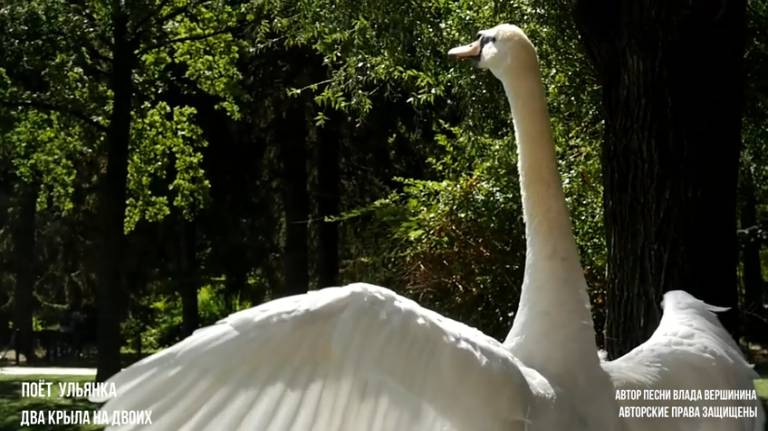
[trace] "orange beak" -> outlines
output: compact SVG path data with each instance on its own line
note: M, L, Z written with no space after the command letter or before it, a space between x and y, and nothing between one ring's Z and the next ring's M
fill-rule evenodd
M448 51L448 56L457 59L462 60L467 59L476 58L480 55L481 51L481 44L479 40L475 41L470 44L453 48Z

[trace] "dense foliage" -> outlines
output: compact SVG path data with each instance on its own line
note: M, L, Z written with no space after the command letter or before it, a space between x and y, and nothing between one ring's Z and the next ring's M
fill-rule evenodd
M566 5L521 1L501 2L425 0L415 2L270 0L248 2L153 0L123 2L36 0L4 2L0 10L0 200L0 342L9 336L20 273L32 272L34 298L28 306L37 330L62 328L72 313L94 314L98 270L104 259L97 246L102 234L99 186L106 176L116 96L113 42L117 4L123 4L133 54L124 210L120 221L126 238L119 264L126 301L120 304L124 347L158 349L184 335L184 319L200 316L191 326L210 323L231 311L291 292L286 274L304 271L315 289L331 246L340 282L366 281L385 285L501 338L512 320L521 284L525 248L512 125L500 84L489 74L446 59L446 50L473 37L477 30L505 21L521 25L538 47L558 152L559 166L600 326L605 268L599 152L602 133L597 82L582 51ZM745 121L745 167L755 178L760 220L765 220L764 153L766 88L755 86ZM748 59L756 75L765 67L765 26L753 25ZM298 222L304 227L303 248L308 260L300 269L285 259L298 251L287 242ZM766 22L765 2L753 2L753 22ZM34 236L17 234L29 218L31 195ZM32 261L17 258L23 240L34 250ZM192 288L198 304L192 308L181 297ZM327 243L327 227L339 235L336 243ZM330 192L335 204L324 206Z

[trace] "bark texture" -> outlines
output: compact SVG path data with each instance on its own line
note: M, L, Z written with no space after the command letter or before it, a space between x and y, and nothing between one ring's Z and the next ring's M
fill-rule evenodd
M179 291L182 301L182 335L186 337L190 335L199 328L198 289L199 285L198 268L196 253L197 240L195 223L191 221L187 221L182 218L179 229L178 267L179 277Z
M113 0L112 4L113 38L113 61L110 84L113 91L113 107L107 132L107 160L106 173L100 183L98 215L101 226L100 238L101 242L101 252L98 257L97 280L97 302L99 319L98 342L97 380L102 381L120 370L120 350L121 344L120 327L123 311L122 306L127 296L123 285L122 266L125 244L123 220L125 212L128 150L130 135L133 88L132 72L135 65L134 52L128 37L128 16L121 1Z
M340 198L339 191L340 180L339 155L339 138L335 121L320 131L321 139L318 143L317 168L318 193L317 200L319 216L323 219L319 220L318 235L318 271L317 275L318 287L324 287L337 285L339 281L339 253L338 248L339 242L338 223L324 220L325 217L338 215Z
M742 260L742 284L744 293L743 310L744 317L743 328L748 335L761 339L768 337L763 329L768 317L763 307L766 284L763 278L760 256L761 241L757 217L757 200L755 194L755 187L752 173L745 169L741 177L741 205L740 214L741 232L744 233L741 246Z
M307 292L309 280L308 273L308 241L309 195L307 187L308 172L307 168L306 130L304 125L307 120L300 106L292 106L281 120L280 129L280 146L282 165L283 202L285 214L285 240L283 260L284 268L285 294L290 295L303 293Z
M14 328L16 333L15 346L17 362L20 354L24 355L27 361L35 360L32 318L33 314L33 296L35 281L36 205L39 188L36 184L21 183L18 188L18 209L13 231L15 279L14 304Z
M660 0L616 1L600 0L577 0L574 12L579 31L602 84L605 131L602 155L608 262L606 345L610 357L621 355L646 339L657 326L660 316L659 302L664 291L684 289L713 305L736 306L736 187L739 157L743 76L742 72L745 2L728 0L674 1ZM733 330L732 314L723 320Z

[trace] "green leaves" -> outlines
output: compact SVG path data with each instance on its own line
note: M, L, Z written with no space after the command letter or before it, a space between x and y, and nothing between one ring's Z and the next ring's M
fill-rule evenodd
M197 211L205 206L210 186L202 166L203 157L201 151L208 143L203 139L201 129L194 123L195 109L187 106L171 108L167 103L161 102L154 106L146 105L135 115L133 120L131 156L129 160L127 188L129 192L126 211L125 226L126 233L132 231L141 219L152 222L161 220L170 213L172 207L176 207L187 219L191 219ZM170 171L173 178L168 179Z
M354 100L386 100L411 106L421 122L403 122L392 134L391 142L402 140L418 147L429 168L420 177L398 179L399 187L385 198L346 214L345 223L364 219L396 241L377 243L355 263L355 277L378 280L390 277L425 304L501 337L508 328L521 285L525 246L510 112L500 84L488 73L447 59L445 53L450 47L470 41L478 31L506 21L522 26L538 47L558 149L559 164L590 283L600 289L606 257L602 230L602 191L600 179L599 149L602 130L599 118L597 88L566 15L565 6L535 7L527 2L508 3L423 1L405 4L364 1L357 4L315 9L314 21L327 23L297 39L323 53L332 81L315 96L321 107L346 111L364 125L376 105L370 107ZM292 29L300 31L302 15L297 13ZM383 234L373 229L364 239ZM359 275L365 265L371 270Z
M127 2L12 0L0 9L0 48L8 59L0 67L0 99L12 103L3 119L11 126L13 164L24 179L43 183L41 202L70 212L92 197L95 182L104 178L114 97L113 3L125 14L129 36L131 121L124 228L127 232L177 213L190 220L213 201L207 166L212 168L218 211L238 211L225 235L199 218L198 233L214 250L245 250L241 271L276 270L282 231L271 224L281 211L277 151L295 121L314 122L306 128L310 193L317 182L316 159L330 138L339 143L340 208L350 210L338 219L342 232L340 247L349 279L365 279L402 289L443 311L500 335L509 323L522 275L524 249L512 125L500 84L489 73L447 59L447 49L471 40L477 31L507 21L523 26L539 48L566 192L572 207L579 242L591 273L600 274L603 263L598 148L601 129L594 101L594 83L559 7L519 2L425 0L411 1L257 0L245 3L220 0L138 0ZM214 124L225 116L207 108L214 104L233 120L238 142L230 148L253 157L231 176L219 149L208 150L197 108ZM231 137L212 126L205 134L216 144ZM221 251L220 266L228 271L233 259ZM239 244L246 237L261 248ZM72 200L79 190L88 197Z
M182 15L180 19L167 22L165 27L169 34L168 47L171 51L175 61L186 65L185 76L191 80L204 92L222 99L219 105L233 118L238 118L239 111L234 99L241 75L236 66L242 41L235 40L231 32L234 28L237 18L236 11L221 1L203 2L193 9L193 13Z
M87 150L82 145L80 129L64 120L60 114L27 110L17 116L15 126L5 137L10 146L9 156L16 170L17 176L24 182L41 184L37 207L39 211L48 208L66 213L73 209L72 195L74 190L76 173L74 160L83 156Z
M161 0L143 0L124 4L132 52L137 61L133 64L134 108L131 136L126 221L125 227L128 232L142 219L159 222L174 206L188 218L205 205L209 185L202 167L202 147L206 145L196 121L194 109L187 106L173 107L178 94L215 96L219 106L233 118L240 116L236 97L241 76L237 65L243 42L232 35L242 16L239 9L222 0L171 1ZM0 41L8 60L0 70L0 97L5 105L17 108L15 162L26 180L42 181L48 185L42 196L69 211L73 205L67 196L71 194L74 168L67 157L82 151L102 152L112 110L114 93L111 75L114 66L112 32L114 14L109 4L88 1L75 3L52 0L38 0L30 2L14 1L0 10L0 27L5 34Z
M382 277L381 267L402 277L395 282L404 285L402 289L422 303L500 337L508 330L522 280L522 268L525 252L519 188L517 183L516 160L510 139L484 136L455 126L437 137L441 152L429 158L435 173L434 179L400 178L401 190L364 208L347 212L346 217L365 218L370 225L385 229L383 249L366 255L368 260L357 263L381 271L371 277ZM374 234L362 236L371 239Z

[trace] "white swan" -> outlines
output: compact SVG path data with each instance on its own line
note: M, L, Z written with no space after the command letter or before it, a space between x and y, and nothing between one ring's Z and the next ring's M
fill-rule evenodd
M555 164L554 148L538 64L533 48L521 31L513 26L502 25L479 33L478 42L453 50L454 55L476 59L480 66L489 68L502 83L510 103L518 145L520 178L526 227L527 249L524 283L518 313L505 344L515 356L544 375L550 383L572 396L570 402L578 404L574 409L583 413L596 409L604 412L612 408L610 397L615 399L614 389L754 390L753 381L758 376L744 359L738 347L713 313L721 309L709 306L683 291L668 292L664 297L664 314L659 326L649 340L621 358L600 364L594 360L596 349L585 281ZM622 400L621 407L666 405L695 408L687 410L686 414L704 413L704 408L718 406L746 406L752 408L757 417L727 420L702 417L650 420L646 418L621 418L621 428L636 430L763 430L765 416L759 400L733 400L729 402L667 400L667 402L636 400ZM589 420L588 429L610 429L611 417L591 414L584 416ZM560 347L567 355L558 355L535 341L546 340Z
M482 37L470 45L450 50L452 56L476 58L480 66L488 68L504 83L516 126L528 246L525 277L519 310L509 336L503 345L471 328L430 311L386 289L364 284L325 289L274 301L235 314L130 367L111 378L119 394L102 407L106 411L151 410L152 429L167 430L417 430L623 430L612 387L652 387L667 378L667 358L657 353L666 343L677 361L678 343L695 343L697 334L716 334L704 340L714 370L721 370L720 358L729 358L733 377L724 382L742 387L750 383L748 368L731 340L716 331L720 328L709 311L689 308L678 313L678 305L689 303L685 294L668 294L663 324L651 340L622 359L602 366L598 360L586 289L555 165L554 150L535 50L519 28L505 24L482 32ZM693 339L677 332L676 317L692 325ZM640 368L635 365L637 359L652 358ZM701 327L699 320L709 322L711 327Z
M555 163L554 148L539 68L534 49L522 32L514 26L502 25L479 33L478 42L453 50L454 55L476 59L481 67L487 67L503 84L512 110L518 147L521 189L526 227L527 249L524 282L518 312L505 344L515 356L544 375L551 383L573 397L560 403L577 403L573 408L581 412L611 410L616 389L697 389L754 390L753 381L758 376L744 359L738 347L713 313L721 309L709 306L683 291L668 292L664 297L664 314L659 326L649 340L621 358L600 364L595 358L596 346L585 281ZM621 419L621 428L635 430L762 430L765 417L759 400L714 403L704 399L697 401L668 400L667 406L697 407L702 415L705 407L729 405L752 407L758 417L740 419L686 418L650 420L646 418ZM591 414L584 416L589 420L588 429L609 429L612 417ZM620 403L622 407L666 404L658 401L625 400ZM544 340L560 347L567 355L555 354L535 340Z
M524 279L518 308L513 325L504 344L522 362L540 372L566 396L559 397L558 412L565 421L562 425L581 424L583 429L603 430L612 428L617 415L606 413L614 411L614 396L610 380L600 367L586 284L556 165L555 151L544 90L535 49L523 32L515 26L501 25L481 32L472 44L452 49L448 54L460 58L473 58L481 68L488 68L502 83L512 111L518 154L518 167L526 233L526 257ZM577 396L590 387L590 397Z

